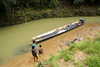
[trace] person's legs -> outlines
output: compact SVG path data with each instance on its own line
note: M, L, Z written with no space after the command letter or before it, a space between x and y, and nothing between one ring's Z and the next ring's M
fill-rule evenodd
M34 63L35 61L35 56L34 58Z
M36 58L38 62L38 60L39 56L37 54Z

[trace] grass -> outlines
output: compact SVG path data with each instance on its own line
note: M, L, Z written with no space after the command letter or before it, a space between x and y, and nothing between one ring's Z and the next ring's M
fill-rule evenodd
M98 34L97 35L94 40L95 41L89 40L82 42L79 43L80 45L77 44L77 48L85 53L86 53L90 56L89 57L85 59L85 62L86 66L91 67L100 67L100 36L99 38L100 34L100 33ZM98 36L98 37L97 38L97 36Z
M100 57L97 57L92 55L86 59L85 60L85 64L89 67L100 67Z
M52 67L56 67L55 66L54 62L58 57L54 55L51 55L50 59L47 60L47 64Z
M64 59L64 61L72 60L71 59L71 55L72 55L76 52L74 50L76 49L74 47L76 46L72 45L70 47L64 50L59 51L60 54L58 56L54 55L50 55L52 56L46 61L49 66L54 67L59 67L60 66L59 63L55 63L56 60L59 59ZM70 50L71 50L71 51L70 52Z
M99 33L95 36L94 40L91 40L89 37L87 40L78 42L77 44L71 44L71 46L63 50L59 51L60 54L58 56L52 55L51 55L50 59L47 60L47 64L51 67L59 67L60 65L60 63L56 63L56 60L64 59L65 62L69 61L70 59L72 63L73 62L76 67L85 67L83 66L88 67L100 67L100 33ZM84 58L84 64L82 64L82 61L79 61L76 63L74 58L71 56L75 55L76 51L81 51L86 55L88 55L88 58L87 56L85 60Z

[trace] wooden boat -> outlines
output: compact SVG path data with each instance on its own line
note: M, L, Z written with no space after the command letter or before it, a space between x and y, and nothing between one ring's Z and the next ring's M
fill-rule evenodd
M68 31L79 26L83 25L86 20L81 19L79 19L83 21L77 21L72 23L58 28L48 32L40 35L38 36L33 37L30 39L37 41L35 42L39 42L50 38L63 33ZM29 43L32 44L32 42Z

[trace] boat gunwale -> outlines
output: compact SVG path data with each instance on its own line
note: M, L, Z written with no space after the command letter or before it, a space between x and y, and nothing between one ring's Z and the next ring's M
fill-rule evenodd
M78 21L69 24L58 28L53 30L54 30L48 31L51 32L51 31L55 31L51 33L40 37L40 38L33 39L31 38L32 40L36 40L36 42L39 42L48 39L55 36L61 34L77 27L83 25L86 20L83 20L83 23ZM51 36L49 38L45 38L47 36L55 33L55 32L60 32L61 30L66 30L66 31L56 34L55 35ZM70 26L68 28L65 28L66 26ZM56 31L56 30L59 29L59 31ZM76 25L75 27L72 26ZM39 41L39 39L42 39ZM32 42L30 44L32 44ZM46 34L46 33L43 33ZM43 34L40 34L43 35ZM40 36L40 35L37 35ZM64 27L64 29L63 28ZM69 28L69 29L68 28ZM66 30L67 29L67 30ZM48 32L47 32L48 33ZM37 37L37 36L36 36Z

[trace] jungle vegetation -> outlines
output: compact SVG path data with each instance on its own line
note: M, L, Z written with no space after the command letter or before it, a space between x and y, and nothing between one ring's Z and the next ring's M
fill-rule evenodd
M100 1L100 0L0 0L0 10L1 8L0 13L0 27L3 26L13 25L21 23L28 21L35 20L43 18L59 17L66 17L81 16L99 16L100 14L100 6L99 8L100 4L99 5Z

